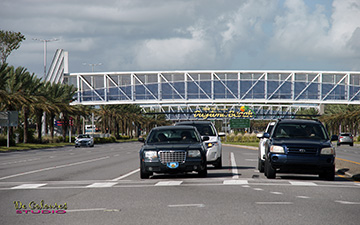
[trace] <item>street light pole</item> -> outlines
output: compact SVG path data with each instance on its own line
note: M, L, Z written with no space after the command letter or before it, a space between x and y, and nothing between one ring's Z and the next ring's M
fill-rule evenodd
M92 72L94 72L94 67L96 66L100 66L103 64L101 63L97 63L93 64L89 63L83 63L83 65L88 65L92 67Z
M47 54L47 42L59 41L57 40L60 40L56 38L50 39L43 39L33 38L34 41L40 41L44 43L44 72L43 79L46 79L46 70ZM46 127L46 112L43 112L42 125L42 135L43 135L47 134Z
M59 41L57 40L60 40L56 38L52 39L43 39L33 38L33 40L38 41L40 41L44 43L44 80L46 77L46 71L47 55L47 42Z

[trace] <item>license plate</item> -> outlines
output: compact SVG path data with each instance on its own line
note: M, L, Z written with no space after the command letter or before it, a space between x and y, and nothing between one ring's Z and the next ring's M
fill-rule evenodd
M169 162L171 163L167 163L167 167L171 169L175 169L179 167L179 163L177 162Z

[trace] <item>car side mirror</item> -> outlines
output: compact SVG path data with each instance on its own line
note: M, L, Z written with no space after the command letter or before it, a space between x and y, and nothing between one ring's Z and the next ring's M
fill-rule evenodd
M204 141L208 141L210 138L208 136L205 136L203 137L202 138L203 143Z
M332 135L331 137L331 141L337 141L338 140L338 136L336 135Z
M262 134L257 134L257 138L270 138L270 134L268 133L260 133Z
M142 137L141 137L137 139L139 140L137 141L144 143L145 141L146 140Z

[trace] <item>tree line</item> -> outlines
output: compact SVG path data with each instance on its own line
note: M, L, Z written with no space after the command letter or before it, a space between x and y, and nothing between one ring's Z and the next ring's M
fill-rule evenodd
M42 124L45 123L45 133L50 135L51 139L54 139L55 132L54 125L54 120L68 121L72 117L74 122L72 127L66 122L62 124L62 136L64 141L67 135L68 129L73 129L76 134L84 133L83 124L90 120L92 114L94 113L95 117L95 124L100 127L102 132L109 133L118 138L122 135L132 137L139 135L139 131L144 130L150 130L152 127L166 124L165 117L161 116L147 116L142 114L140 106L134 105L106 105L95 108L90 106L78 105L70 105L77 90L73 85L46 82L39 78L33 73L22 67L15 68L5 63L0 65L0 111L19 111L19 123L18 127L9 129L11 138L14 139L14 132L21 134L20 140L24 143L34 142L38 143L42 143ZM30 128L34 126L38 137L31 135L34 133ZM45 122L42 118L45 113ZM7 132L4 128L2 132Z

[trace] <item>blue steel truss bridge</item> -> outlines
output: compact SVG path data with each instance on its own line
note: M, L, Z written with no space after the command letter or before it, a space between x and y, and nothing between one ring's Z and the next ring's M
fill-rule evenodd
M251 108L258 118L274 118L278 115L291 115L304 108L314 108L321 112L323 104L360 104L360 72L328 71L263 71L241 70L237 71L204 70L200 71L177 71L125 72L71 73L64 76L65 82L77 86L76 100L72 104L94 105L115 104L137 104L141 106L144 112L161 112L167 114L167 118L172 120L193 119L192 113L205 107L220 110L225 109L238 110L245 105Z

